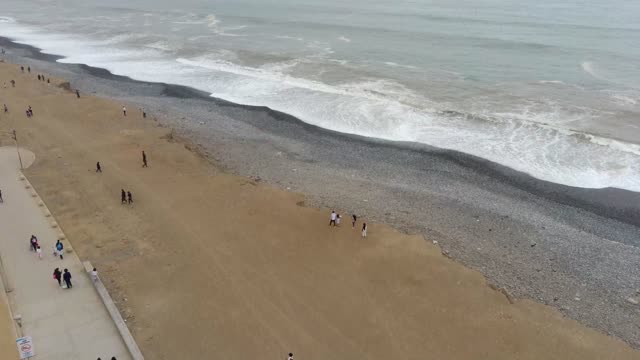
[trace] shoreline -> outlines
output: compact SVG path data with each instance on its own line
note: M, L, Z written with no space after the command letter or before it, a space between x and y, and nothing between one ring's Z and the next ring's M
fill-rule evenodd
M639 212L637 206L625 206L639 198L640 194L617 189L580 189L544 182L484 160L448 150L440 150L417 144L398 144L337 133L307 124L291 116L264 108L239 105L212 98L198 90L172 85L140 82L86 66L54 63L56 56L43 54L25 44L11 48L5 38L0 45L13 51L11 56L33 62L40 69L68 79L84 92L94 92L117 100L144 106L150 115L164 113L159 122L194 142L208 158L236 174L258 177L270 184L308 194L308 202L313 206L341 208L393 226L407 232L420 233L438 242L450 257L484 274L489 282L508 289L514 295L553 305L569 316L597 329L619 337L640 348L640 338L633 324L634 308L624 301L640 287L640 279L624 271L633 268L640 258L638 238ZM579 301L573 300L575 292L588 293Z
M159 82L159 83L136 80L124 75L116 75L105 69L93 67L85 64L75 64L57 63L63 56L42 53L39 49L30 45L14 43L10 38L0 36L0 47L13 47L22 49L30 52L30 57L36 60L42 60L62 66L72 67L76 66L92 76L112 81L123 82L144 86L162 87L162 96L180 99L196 99L210 102L219 107L234 107L254 112L260 112L277 121L284 121L310 132L316 132L325 136L339 137L346 141L353 141L368 145L395 148L406 151L413 151L426 155L439 157L446 161L450 161L497 179L519 189L558 203L580 208L607 217L640 227L640 192L617 188L582 188L559 184L536 178L530 175L480 157L453 150L438 148L423 143L393 141L367 137L355 134L342 133L307 123L289 114L262 106L245 105L210 96L207 92L186 86Z

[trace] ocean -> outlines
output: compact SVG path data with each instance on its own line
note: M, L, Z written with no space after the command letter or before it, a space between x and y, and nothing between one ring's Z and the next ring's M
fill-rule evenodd
M266 106L292 115L305 122L335 131L401 142L416 142L475 155L550 182L585 188L613 187L640 192L640 2L617 0L608 1L494 0L354 0L349 2L333 0L181 0L112 0L108 2L93 0L4 0L0 13L0 35L63 57L59 62L86 64L139 80L184 85L205 91L215 97L242 104Z

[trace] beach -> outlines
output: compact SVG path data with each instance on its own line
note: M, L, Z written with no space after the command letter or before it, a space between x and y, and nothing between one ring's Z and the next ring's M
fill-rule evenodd
M639 359L640 354L623 341L604 335L603 330L637 345L636 306L625 301L638 289L638 279L627 272L639 254L630 234L637 230L626 209L609 203L615 218L607 218L597 212L598 196L573 204L557 203L516 186L467 159L434 150L411 150L349 138L354 148L341 148L347 142L334 134L317 131L285 117L266 123L273 113L195 96L192 90L120 79L107 73L76 66L60 66L40 56L24 57L29 48L13 47L11 58L30 62L32 74L22 74L16 65L0 64L1 79L16 79L16 88L2 89L2 99L11 110L0 118L2 146L13 143L3 132L16 128L21 145L36 153L36 163L24 172L63 228L79 257L95 264L146 357L156 359L197 358L207 354L234 358L282 357L290 351L303 358L422 358L427 354L436 358L537 359ZM564 312L596 329L591 329L538 302L515 298L521 295L567 307ZM394 155L409 171L399 172L374 158ZM328 227L330 209L336 209L345 218L339 228ZM120 189L133 192L133 204L120 204ZM178 107L191 110L191 129L177 112ZM425 172L434 172L415 188L407 186ZM71 80L71 88L80 88L81 98L59 85ZM197 131L198 123L206 121L218 131ZM359 214L357 229L350 229L350 213ZM366 240L358 232L363 220L369 224ZM34 79L41 72L52 79L50 84ZM34 117L26 119L23 109L33 105ZM142 150L148 154L149 168L142 168ZM608 258L594 265L592 256L604 256L604 246ZM243 125L232 118L252 114ZM422 168L410 166L418 153ZM493 285L489 286L482 274L461 264L483 271ZM149 116L144 120L139 107L143 104ZM353 160L357 156L371 156L372 161ZM92 90L113 99L93 97ZM95 173L96 161L101 162L102 173ZM128 87L131 93L118 93L120 87ZM583 273L583 267L602 267ZM334 159L328 149L338 149Z
M339 209L391 225L405 233L422 234L430 241L436 241L447 255L486 276L489 282L513 295L554 306L566 315L596 329L621 338L637 347L640 337L636 321L637 307L626 300L637 295L640 284L634 270L640 261L638 246L638 193L613 189L579 189L541 181L486 161L459 153L426 147L418 144L392 143L335 133L308 125L290 116L267 109L238 105L216 99L198 91L184 87L135 81L87 66L54 63L58 57L44 54L31 47L4 40L2 46L11 50L7 57L16 63L24 63L68 79L84 93L94 93L142 107L161 125L174 129L175 138L188 138L190 146L223 170L240 176L256 178L285 190L297 191L305 194L305 203L313 206Z

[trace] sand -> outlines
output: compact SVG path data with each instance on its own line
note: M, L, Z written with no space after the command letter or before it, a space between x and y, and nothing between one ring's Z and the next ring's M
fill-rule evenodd
M16 339L15 334L11 320L9 316L9 312L6 304L4 301L0 301L0 357L4 360L11 360L18 359L18 355L15 341Z
M233 358L282 358L289 351L304 359L352 358L543 359L640 359L640 354L624 343L565 318L552 308L529 301L512 301L488 286L481 275L441 255L440 249L419 236L407 236L384 225L369 223L369 236L363 240L346 218L340 228L328 227L329 210L304 207L304 195L279 190L247 178L226 174L197 153L189 143L172 135L172 131L142 117L138 110L128 105L128 117L122 116L120 103L84 95L81 99L57 86L62 80L52 78L52 85L37 81L36 74L20 74L16 65L0 64L1 81L17 80L16 88L1 89L2 99L10 108L10 115L0 114L0 133L16 128L21 144L36 152L37 160L25 173L54 214L80 256L97 266L147 359L194 359L210 356ZM120 205L120 189L132 191L134 205ZM142 169L141 150L148 152L149 168ZM30 104L36 116L27 120L23 110ZM6 134L0 135L2 145L12 143ZM101 161L103 173L95 173L95 162Z
M9 310L8 299L3 292L0 296L0 359L5 360L16 360L19 358L15 342L17 337L13 322ZM0 291L5 291L3 280L0 278ZM1 266L0 271L2 271Z
M0 302L0 356L3 360L7 360L18 359L18 354L15 341L16 339L15 333L9 311L8 306L4 300Z

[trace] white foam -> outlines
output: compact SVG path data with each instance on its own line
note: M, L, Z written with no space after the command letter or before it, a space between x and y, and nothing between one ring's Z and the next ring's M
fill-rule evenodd
M207 26L213 29L217 29L218 25L220 22L214 14L211 14L206 17Z
M338 36L338 40L348 43L352 42L350 41L352 40L344 36L340 36L339 38Z
M598 71L594 63L590 61L584 61L581 63L581 67L583 71L590 75L594 78L603 81L607 81Z
M562 81L558 80L541 80L537 82L540 84L554 84L562 85L566 84Z
M388 62L384 62L384 64L392 67L396 67L408 69L417 69L417 67L411 65L407 65L399 64L394 62L386 61Z

